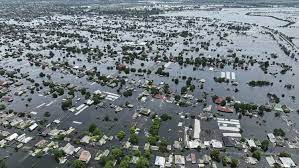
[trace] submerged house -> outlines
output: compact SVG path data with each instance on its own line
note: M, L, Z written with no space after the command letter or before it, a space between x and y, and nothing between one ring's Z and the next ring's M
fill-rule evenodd
M217 111L228 113L233 113L234 110L232 108L225 106L221 106L219 105L216 107Z
M200 137L201 128L200 125L200 120L196 119L195 118L194 123L193 138L195 139L199 139Z
M80 160L84 162L88 163L91 158L91 155L89 151L84 150L82 151L81 152L79 157L79 161Z

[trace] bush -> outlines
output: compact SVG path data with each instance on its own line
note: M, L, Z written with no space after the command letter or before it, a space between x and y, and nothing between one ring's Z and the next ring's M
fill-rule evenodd
M262 159L261 158L261 152L257 150L253 152L252 157L256 158L258 160Z
M136 165L137 168L144 168L149 167L149 161L144 157L140 157L137 162Z
M167 150L167 145L168 145L166 140L163 139L163 141L162 139L159 145L159 150L161 153L165 153L169 150Z
M94 102L94 104L98 104L101 103L101 102L104 98L100 95L94 94L96 95L93 95L92 99Z
M232 159L231 162L231 168L237 168L238 167L238 163L239 163L237 159Z
M159 117L163 120L161 121L167 121L168 119L171 120L171 116L169 116L169 115L165 113L163 114Z
M149 135L147 139L148 142L152 145L156 145L159 140L159 136L155 136Z
M220 151L215 149L214 149L211 153L210 155L212 159L213 160L214 160L218 162L220 162L221 161L220 156Z
M115 148L111 150L111 154L114 159L117 159L123 156L123 152L122 149L118 148Z
M93 132L92 131L93 136L97 136L102 137L102 133L100 129L99 128L95 128Z
M160 119L156 118L152 120L154 121L153 122L151 126L149 131L151 135L156 136L158 136L160 127L160 123L161 123Z
M46 111L48 112L45 112L44 117L50 117L51 116L50 112Z
M273 133L275 136L279 136L284 137L285 136L285 132L280 128L278 129L274 129Z
M123 140L125 138L126 134L124 131L120 131L117 133L117 137L119 140Z
M89 127L89 129L88 129L90 133L93 133L97 127L96 124L92 123Z
M291 157L291 155L286 152L281 152L279 155L279 157Z
M55 159L58 163L59 159L60 158L62 157L65 156L65 154L63 150L58 149L54 149L53 152Z
M134 133L132 134L131 135L129 140L132 144L137 145L138 143L138 137L136 133Z
M124 159L122 159L119 165L120 168L129 168L130 166L130 160L131 160L129 156L125 156L127 157L124 157Z
M259 86L257 87L267 86L271 84L269 81L250 81L248 84L249 86L254 87Z
M85 168L86 166L83 162L79 160L75 160L73 163L73 167L76 168Z
M126 97L132 96L133 93L132 90L125 90L127 91L123 92L123 95Z
M67 100L62 102L62 108L63 110L67 110L67 109L72 107L72 100L71 99L67 99Z
M265 140L261 142L261 148L264 150L262 151L267 151L268 150L269 142L268 140Z
M6 105L2 103L0 103L0 110L2 110L6 109Z

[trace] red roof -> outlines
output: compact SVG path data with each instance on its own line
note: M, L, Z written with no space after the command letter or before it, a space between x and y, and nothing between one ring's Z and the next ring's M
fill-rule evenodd
M229 113L233 113L234 110L232 108L224 106L219 106L219 105L216 107L218 111L223 112Z
M165 96L160 94L156 94L155 96L154 94L154 98L159 99L163 99L163 100L167 98Z
M88 162L90 160L91 156L90 152L85 150L83 151L82 151L80 155L79 160L86 162Z
M3 80L0 80L0 86L3 86L8 84L7 81Z
M127 66L123 64L119 64L116 66L117 70L124 70L126 67Z
M13 101L13 100L12 96L4 96L1 98L5 101L9 102Z
M220 104L225 100L223 98L219 97L214 101L216 104Z

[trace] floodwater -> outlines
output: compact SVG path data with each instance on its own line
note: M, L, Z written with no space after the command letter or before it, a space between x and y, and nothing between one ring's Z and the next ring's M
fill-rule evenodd
M298 99L292 100L290 96L299 96L299 83L298 77L299 69L298 62L284 54L277 43L268 35L264 34L263 26L272 28L295 38L294 43L298 46L299 33L297 19L295 24L290 27L282 27L286 22L269 17L244 15L249 12L259 12L278 13L282 10L291 13L290 17L299 17L291 14L298 12L296 8L283 8L279 10L266 8L228 8L221 11L188 11L172 12L153 17L159 17L150 24L152 33L148 33L139 38L135 36L143 32L121 29L112 33L124 41L138 39L139 41L165 39L156 33L164 30L169 33L173 30L186 30L183 24L177 25L178 21L169 22L175 17L183 17L184 21L195 18L210 18L215 24L228 23L244 23L255 24L245 35L234 32L227 37L228 42L223 42L227 44L216 48L217 34L210 34L203 39L192 39L192 43L187 46L183 45L183 39L179 37L168 39L177 44L164 51L168 54L178 55L182 50L199 46L198 42L210 40L213 51L200 50L200 52L190 51L183 52L183 58L197 57L201 53L216 59L218 53L224 58L229 54L228 49L234 50L243 49L235 53L239 56L245 55L252 56L259 61L266 61L270 53L276 53L279 57L269 62L283 63L292 66L292 70L283 75L279 73L281 68L275 64L270 66L269 72L278 72L277 75L266 74L260 69L258 64L248 66L248 71L240 68L234 69L227 64L223 69L215 68L211 72L207 66L200 70L194 70L192 65L181 66L177 63L173 63L164 71L169 72L170 77L161 77L153 73L140 77L130 74L127 79L138 81L153 80L157 84L164 82L170 84L170 88L175 94L179 94L181 87L185 85L185 81L179 77L186 76L196 78L193 82L196 86L194 98L201 98L204 91L209 93L207 104L212 104L211 95L230 96L240 101L262 105L268 102L267 93L274 93L281 98L281 104L285 104L295 110L285 116L295 124L299 119L297 111L299 107ZM143 90L132 83L126 86L136 88L132 97L126 98L122 97L113 102L105 101L105 108L91 106L78 115L67 111L62 111L60 102L65 97L52 98L50 94L46 97L43 93L48 89L44 89L39 93L31 94L32 100L28 107L24 107L27 101L23 101L24 97L16 97L9 107L18 112L26 112L37 111L37 115L33 116L36 120L42 119L45 112L50 112L49 122L58 119L62 122L52 127L63 129L73 127L80 131L86 130L90 123L96 123L105 135L114 135L121 130L128 131L134 122L142 131L140 135L140 150L145 142L144 133L148 129L151 123L150 118L142 117L132 121L132 116L138 107L146 107L158 114L169 113L173 119L162 124L160 134L162 138L166 138L170 144L182 136L183 127L178 127L178 122L183 122L183 126L193 125L191 116L196 116L202 113L203 105L193 100L194 106L182 107L149 97L146 102L140 102L136 99ZM283 128L287 133L287 138L292 139L298 135L298 124L290 127L280 118L274 116L274 112L270 112L261 117L244 117L240 120L243 132L243 137L262 139L266 139L266 132L272 132L274 128ZM58 167L56 161L48 154L41 158L28 157L28 152L22 150L15 152L13 146L1 151L1 156L9 156L7 163L9 167L41 167L45 165L49 167ZM127 25L138 24L142 27L147 24L143 21L136 21L132 18L123 19L119 18L99 17L89 19L84 17L78 18L71 16L54 16L55 20L61 21L65 20L70 21L82 18L83 25L79 35L89 38L91 34L83 28L88 26L105 25L113 30L119 26L111 25L113 20ZM58 71L54 72L48 68L42 71L47 74L51 74L52 80L58 83L70 83L79 87L86 87L91 92L98 90L117 93L116 88L94 84L85 77L79 78L74 75L62 73ZM77 54L72 58L67 58L69 62L75 61L77 66L87 65L87 70L95 66L105 75L114 75L118 73L115 69L107 71L107 66L112 66L123 55L119 54L116 58L102 58L100 62L88 62L85 54ZM20 67L22 73L29 72L31 78L40 83L43 79L38 77L41 71L40 67L31 66L24 58L21 64L13 58L6 58L1 61L1 66L11 69ZM220 72L236 72L239 92L235 93L231 84L221 83L216 83L213 78L220 77ZM189 30L200 35L210 32L221 32L220 28L200 26L212 23L208 21L199 21ZM94 156L98 149L103 150L112 146L121 146L117 140L114 140L96 149L88 145L83 148L90 150L92 157L90 165L100 167L98 163L93 160ZM214 138L220 140L220 133L217 127L216 121L203 121L203 129L216 130L215 135L203 137L204 141ZM252 80L265 80L273 82L273 86L259 87L252 88L246 83ZM132 109L127 108L116 114L114 108L109 108L110 104L123 105L127 100L136 106ZM90 39L89 40L91 46L100 48L117 42L106 42L101 39ZM149 61L135 60L131 67L142 68L139 63L144 62L146 67L155 66L155 62L150 58ZM292 154L292 158L298 163L299 159L299 151L282 148L272 152L287 150ZM53 51L56 55L51 59L43 59L49 63L66 54L60 51ZM82 97L80 101L74 103L76 107L85 102L83 96L78 93L76 99ZM198 86L198 79L206 79L203 91ZM217 114L227 118L238 118L235 114ZM284 84L292 84L296 87L290 91L284 88ZM154 49L158 53L149 53L150 57L162 53L155 44ZM70 31L78 28L78 25L62 27ZM37 136L28 146L32 146L42 138ZM172 82L172 78L180 78L180 82L177 86ZM32 52L46 54L50 50L38 50ZM52 103L51 105L37 108L41 103ZM179 113L189 116L187 119L181 119ZM33 85L28 81L20 79L26 85ZM102 121L107 115L112 121ZM230 151L232 156L238 155L237 151ZM159 21L160 16L168 22L164 23ZM72 121L78 121L84 124L76 125ZM114 50L121 50L121 46L117 45ZM94 29L99 31L104 30L99 26ZM6 24L18 24L14 21L10 21ZM22 26L36 26L34 23ZM257 166L263 165L265 161L261 161ZM37 131L27 134L36 135ZM84 61L77 61L78 57ZM188 165L188 167L195 167L195 165ZM119 121L113 121L114 117ZM63 167L69 167L66 163ZM284 99L280 96L284 94ZM201 155L208 152L204 151ZM76 42L67 45L76 44Z

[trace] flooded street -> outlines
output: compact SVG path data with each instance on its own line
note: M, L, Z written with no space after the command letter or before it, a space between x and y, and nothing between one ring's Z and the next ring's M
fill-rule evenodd
M297 167L299 162L299 105L298 101L299 87L299 8L295 5L218 5L151 2L125 3L86 3L62 4L55 2L45 2L16 4L5 3L0 9L0 96L0 165L16 168L31 167L73 167L77 168L90 167L135 167L139 168L156 167Z

